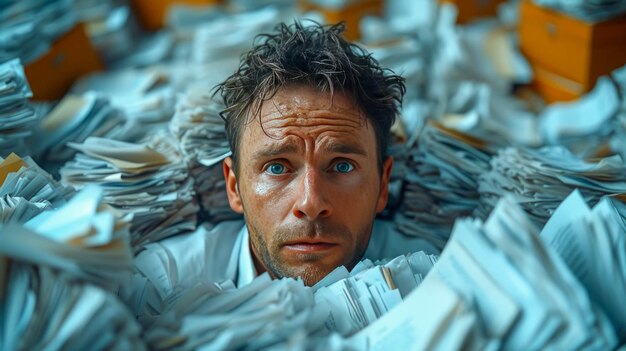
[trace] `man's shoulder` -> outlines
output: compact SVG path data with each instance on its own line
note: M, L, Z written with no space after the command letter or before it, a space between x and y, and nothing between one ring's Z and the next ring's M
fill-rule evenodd
M243 220L222 222L212 227L205 225L199 227L195 232L180 235L146 245L145 249L136 256L134 261L136 273L144 276L154 284L160 295L165 296L178 288L190 287L200 282L207 282L211 283L233 278L229 276L228 264L234 251L238 235L244 225Z

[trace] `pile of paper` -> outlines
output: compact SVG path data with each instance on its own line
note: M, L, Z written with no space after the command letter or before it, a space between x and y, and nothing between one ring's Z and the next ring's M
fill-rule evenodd
M104 201L121 212L132 215L131 240L134 250L140 250L144 244L190 230L195 229L198 206L194 199L193 180L189 178L186 165L182 161L174 143L168 136L158 134L144 144L136 144L89 136L83 143L69 143L70 147L80 151L73 160L64 165L60 172L63 181L80 189L89 184L99 184L104 190Z
M370 348L383 347L397 349L404 345L423 345L428 349L548 349L612 349L617 343L615 333L605 314L595 306L584 288L553 249L545 244L523 210L509 198L503 198L485 223L471 219L459 220L442 256L421 285L391 312L354 337L367 340ZM437 286L442 292L419 301L414 296Z
M125 117L121 111L111 106L107 99L95 93L90 92L81 96L75 95L66 95L52 111L42 119L35 134L33 142L33 148L37 156L45 163L47 168L53 170L73 157L76 151L66 146L68 142L82 142L90 136L101 137L109 137L119 139L124 139L124 135L128 132L125 125Z
M0 64L0 157L6 157L12 152L16 152L22 154L27 154L28 149L25 141L31 135L33 127L38 120L37 116L33 108L29 104L28 99L33 96L28 84L22 67L18 59L14 59ZM4 61L0 58L0 62Z
M501 197L508 194L528 213L533 222L541 228L547 221L557 207L575 188L579 189L587 202L595 204L605 195L617 195L626 193L626 166L619 155L593 160L582 160L563 147L554 146L539 149L509 148L500 151L491 160L491 171L481 176L479 185L480 201L475 213L480 218L485 218Z
M616 17L626 12L626 2L618 0L536 0L532 0L537 4L550 7L570 14L588 22L597 22Z
M429 123L422 133L415 147L411 149L406 165L406 170L403 202L395 218L398 230L407 235L422 237L440 249L445 245L455 220L459 217L469 216L479 204L478 177L489 170L489 162L492 152L489 146L484 142L434 123Z
M0 227L0 255L31 264L49 266L62 271L64 274L99 285L115 293L121 288L126 288L130 278L132 266L132 255L129 243L129 218L121 217L119 213L104 204L104 195L102 190L96 187L87 187L71 199L67 204L56 210L43 212L23 225L10 223Z
M315 308L319 310L323 307L328 309L324 325L329 331L338 333L344 336L349 336L371 324L401 302L414 289L420 284L429 271L437 261L437 257L420 252L404 256L400 256L386 263L379 262L375 264L368 260L361 261L350 273L343 266L336 269L314 286L315 292Z
M145 344L141 337L141 329L137 322L115 295L92 284L83 283L43 266L34 266L16 261L9 261L8 270L0 276L0 326L0 350L146 350ZM0 260L7 259L0 254ZM1 238L5 233L0 233Z
M549 144L566 146L574 153L583 157L593 157L599 150L606 149L610 135L615 133L617 129L622 129L617 118L623 98L614 80L607 77L599 77L593 91L576 101L565 103L557 103L547 106L539 115L539 130L545 142ZM622 68L626 73L626 67Z
M190 89L188 93L181 97L177 104L176 112L170 124L170 129L180 143L180 148L189 166L189 171L195 182L195 190L199 197L203 219L212 223L238 218L241 216L231 210L227 199L222 166L222 160L232 154L226 137L224 121L219 115L224 105L206 91Z
M255 36L260 33L264 33L270 31L276 23L279 23L282 16L284 16L277 7L269 6L254 11L231 14L225 14L210 21L204 23L194 29L194 34L191 45L191 62L197 64L208 63L219 59L230 58L238 60L239 56L249 49Z
M42 169L29 157L23 159L12 153L5 159L0 158L0 223L7 223L11 222L24 223L45 210L58 207L64 204L75 191L70 187L64 186L55 181L52 177Z
M97 1L89 0L75 0L74 9L80 21L84 23L87 32L93 45L100 55L106 61L108 68L117 61L122 59L136 49L139 37L139 33L138 26L133 22L133 18L130 6L127 3L114 0Z
M44 212L23 225L12 223L0 226L0 323L0 348L4 350L41 349L57 350L64 349L143 349L139 325L116 295L121 293L126 295L132 267L132 254L129 243L129 223L104 204L102 190L95 187L89 187L79 193L59 209Z
M130 125L126 129L130 132L125 136L126 141L135 141L158 129L164 129L172 117L176 100L174 90L170 83L167 75L159 69L125 69L115 71L94 73L81 79L74 84L71 90L71 94L80 95L90 92L97 92L99 96L108 98L112 106L122 111Z
M446 127L466 133L484 140L489 140L490 145L499 146L517 145L534 146L542 145L543 141L539 133L536 113L532 111L526 102L501 93L495 87L479 82L466 80L450 82L446 87L447 91L443 97L444 101L441 107L442 114L439 120Z
M557 252L576 277L586 289L591 299L598 304L607 315L614 326L621 343L626 342L626 306L623 302L623 298L626 294L626 224L624 220L624 214L620 214L618 207L626 208L623 202L616 199L603 198L593 209L589 208L579 191L574 191L557 209L554 214L546 224L541 233L541 239Z
M27 0L18 2L9 2L3 5L0 9L0 63L10 59L18 58L27 64L33 61L45 53L49 48L52 41L71 29L76 22L77 17L71 7L73 2L67 0L63 0L43 2L35 0Z
M349 338L343 341L343 349L352 350L477 350L486 348L480 334L476 331L479 321L475 310L471 308L471 304L463 299L463 297L445 284L432 274L424 282L393 309L376 321Z
M244 348L250 350L264 349L285 342L299 332L305 335L313 334L318 330L323 331L323 322L324 314L316 313L312 307L314 302L313 291L298 280L287 278L273 281L267 274L263 274L248 285L241 289L235 289L231 282L211 285L202 284L171 296L164 302L165 312L150 325L145 332L147 342L151 349L160 350L164 349L191 350L202 349L231 350Z

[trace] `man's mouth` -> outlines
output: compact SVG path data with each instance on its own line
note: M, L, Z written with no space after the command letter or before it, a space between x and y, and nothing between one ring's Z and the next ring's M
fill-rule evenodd
M294 251L304 253L311 252L320 252L328 250L335 248L338 244L330 242L325 241L313 240L298 240L289 242L283 245L284 248Z

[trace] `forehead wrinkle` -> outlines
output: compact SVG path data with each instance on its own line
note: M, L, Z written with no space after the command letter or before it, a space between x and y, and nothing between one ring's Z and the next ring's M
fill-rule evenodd
M265 115L262 122L263 126L268 129L274 128L297 127L315 127L319 126L342 127L353 129L358 129L361 125L361 121L347 118L343 115L325 113L318 116L295 114L287 115L278 115L274 114L270 115Z

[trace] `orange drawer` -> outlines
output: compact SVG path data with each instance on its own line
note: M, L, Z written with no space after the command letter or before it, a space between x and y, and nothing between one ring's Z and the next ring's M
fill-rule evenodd
M55 42L47 53L24 68L27 79L33 93L33 100L58 100L64 96L76 79L86 74L104 69L104 66L87 35L83 24L79 24Z
M381 16L383 12L383 0L359 0L350 2L346 7L337 9L324 7L309 1L300 1L300 7L302 11L318 11L322 13L326 22L333 24L337 23L341 21L345 21L346 27L344 34L347 40L358 40L360 37L360 21L362 17L369 15Z
M206 6L215 5L221 2L220 0L132 0L131 2L134 12L142 27L148 30L158 30L164 27L167 14L170 7L174 5L183 5L203 7Z
M524 0L521 7L519 30L521 49L532 65L540 66L558 75L581 84L585 92L592 89L598 77L626 64L626 16L603 22L589 23L562 13L535 5L531 0Z
M458 8L457 23L462 24L471 22L472 20L489 17L495 17L497 14L498 6L506 0L439 0L440 4L447 3L453 4Z

